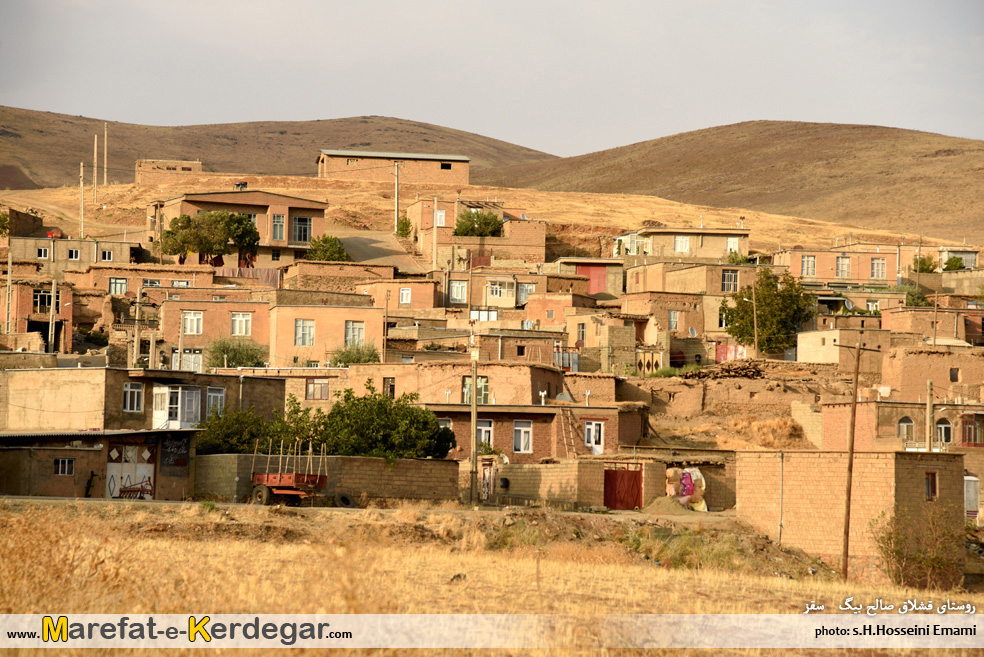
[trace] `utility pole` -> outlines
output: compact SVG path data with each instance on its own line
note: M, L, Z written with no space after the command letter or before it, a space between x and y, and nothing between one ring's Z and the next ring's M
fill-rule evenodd
M927 450L931 452L935 451L935 435L933 431L933 418L934 412L933 389L933 382L927 379L927 389L926 412L925 428L926 436Z
M11 314L12 292L12 250L8 239L7 281L6 298L6 314L5 331L7 334L11 333Z
M134 339L135 343L133 359L133 367L139 367L140 348L141 340L140 331L141 309L141 301L143 294L143 287L141 286L138 290L135 310L136 312L134 330Z
M758 359L760 354L759 349L759 344L757 322L757 302L756 297L757 275L757 269L756 272L756 279L753 283L752 288L753 318L753 325L755 352L755 358Z
M55 353L55 318L59 305L57 299L57 281L53 276L51 288L51 300L49 306L48 353Z
M477 479L478 465L477 452L478 447L477 432L477 375L478 355L477 351L473 349L471 354L472 358L471 367L471 397L470 401L471 409L471 439L470 462L470 504L475 504L478 500L478 484Z
M395 200L394 211L394 233L398 232L399 224L399 199L400 179L399 175L400 167L400 162L396 161L394 162L395 174L395 191L394 196Z
M179 311L179 335L178 348L177 367L174 369L183 370L183 352L185 329L184 315L183 311Z
M97 199L98 164L98 135L94 133L93 171L92 176L93 174L92 201L95 203Z
M80 188L80 239L84 239L84 163L80 162L80 176L79 180Z
M104 123L104 155L103 178L103 182L104 188L107 184L108 156L108 123Z
M851 510L854 448L855 438L855 427L859 373L863 331L859 331L854 355L855 361L853 375L852 395L848 435L847 473L844 529L842 555L842 577L846 581L848 577L850 520Z
M937 338L938 316L938 301L939 292L937 291L934 296L934 304L933 327L933 341L932 343L934 347L937 345Z
M388 320L388 306L391 293L390 289L385 291L384 312L383 338L382 340L382 355L381 362L386 364L387 350L387 338L388 332L387 328Z

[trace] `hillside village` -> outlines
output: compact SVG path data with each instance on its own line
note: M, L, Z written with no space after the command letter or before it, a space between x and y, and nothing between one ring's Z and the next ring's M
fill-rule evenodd
M699 470L707 513L730 512L762 534L835 564L840 561L850 435L854 439L850 569L859 578L878 572L878 553L867 527L883 513L940 511L956 532L979 514L979 485L984 466L984 277L978 246L844 237L827 247L792 245L769 251L751 249L753 240L772 242L749 226L669 225L655 220L604 236L596 253L548 257L551 227L508 199L469 196L469 157L462 155L325 150L313 155L311 178L206 172L199 161L137 160L135 187L188 187L147 204L145 221L119 240L54 226L43 211L10 205L0 300L0 495L268 502L272 492L253 485L258 462L283 468L282 445L257 454L197 454L196 431L210 416L250 409L270 421L296 400L302 409L330 409L344 389L363 395L370 387L396 399L410 392L454 434L456 445L445 458L397 461L348 457L330 462L328 499L406 498L621 510L640 509L667 495L673 472ZM283 189L318 189L319 181L391 182L401 177L458 190L454 195L401 199L396 181L392 227L382 231L359 225L341 235L351 260L315 260L307 257L313 241L338 232L337 202L283 193ZM211 258L195 253L169 256L159 247L176 218L220 211L247 217L261 238L254 249ZM795 346L779 350L757 349L770 326L752 292L764 273L793 276L806 293L813 316L796 327ZM221 340L247 340L265 347L264 363L243 367L210 361L210 349ZM733 337L727 308L750 302L756 319L753 341ZM486 236L455 234L458 221L492 215L499 228ZM355 346L372 346L379 361L338 364L338 355ZM288 447L287 466L297 472L313 463L305 447Z

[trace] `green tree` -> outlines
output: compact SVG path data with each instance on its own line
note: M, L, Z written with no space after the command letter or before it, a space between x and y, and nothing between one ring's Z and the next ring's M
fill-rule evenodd
M200 212L193 217L182 215L172 220L169 230L163 231L161 238L161 252L166 255L177 255L182 262L187 255L193 253L200 254L203 264L213 264L217 256L229 254L236 250L246 255L255 253L259 240L259 232L246 215L234 215L224 211Z
M246 410L226 411L221 414L213 411L199 427L196 439L196 453L200 455L209 454L223 454L227 453L240 454L253 452L257 440L259 440L261 448L265 448L270 438L269 424L262 418L257 415L253 407Z
M723 308L721 312L728 326L727 332L741 344L752 345L754 341L754 311L757 310L759 349L765 352L778 351L796 346L796 334L800 326L814 316L814 299L787 271L780 277L765 268L759 272L755 284L755 310L752 303L753 296L751 286L746 286L730 296L731 305Z
M963 270L965 267L963 259L957 256L952 256L947 259L943 265L943 271L950 271Z
M209 343L206 352L206 367L213 368L229 367L233 368L240 367L263 367L266 361L267 348L250 339L233 337L235 338L218 338Z
M397 400L377 392L369 379L366 383L367 395L357 397L351 389L336 394L336 400L326 417L320 437L325 442L329 454L375 456L389 459L402 458L444 458L456 444L453 432L439 426L435 413L414 404L419 397L415 393L401 395Z
M4 212L0 214L0 237L4 237L8 236L10 227L9 214L10 213Z
M309 248L305 255L305 259L319 261L349 261L350 257L339 238L325 234L311 240Z
M412 226L411 221L405 216L403 216L398 219L396 233L398 237L407 238L411 235Z
M916 255L913 260L913 271L917 273L933 273L937 267L937 262L931 255L921 256Z
M481 211L477 212L465 211L458 218L455 225L454 236L476 236L481 237L496 236L500 236L502 228L503 222L495 212L489 211Z
M751 260L748 256L741 254L736 251L728 251L727 261L728 263L737 265L740 264L746 264L751 262Z
M332 366L337 367L352 364L381 362L377 348L373 344L359 343L337 349L333 354L331 361Z

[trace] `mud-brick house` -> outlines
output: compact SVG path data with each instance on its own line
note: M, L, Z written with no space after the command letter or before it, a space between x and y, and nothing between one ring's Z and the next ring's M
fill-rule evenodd
M902 346L884 351L882 370L882 386L880 391L882 398L903 401L927 401L927 384L932 383L933 397L936 403L981 401L984 384L984 348L963 348L925 345L927 346Z
M546 258L546 222L527 219L523 210L507 208L500 201L470 201L459 199L448 201L437 199L435 209L435 199L422 199L407 207L407 218L411 224L411 238L417 248L434 269L454 270L496 265L500 261L507 261L500 264L543 263ZM492 213L502 221L501 233L494 237L454 236L456 222L462 213Z
M360 180L392 183L394 174L398 173L414 183L441 183L464 186L469 184L470 157L461 155L338 150L322 149L317 159L319 178L342 180Z
M194 492L195 431L186 429L166 430L127 430L0 433L0 495L47 496L55 497L178 500L186 499Z
M166 200L157 200L148 205L146 227L148 239L159 240L164 230L168 230L173 220L182 215L193 216L201 212L222 211L249 216L261 236L255 258L251 260L242 255L231 254L225 258L223 264L234 267L274 268L303 258L310 246L311 240L324 234L327 226L325 213L330 203L257 190L249 191L237 191L187 194Z
M479 442L502 453L512 463L537 463L543 458L572 458L576 456L617 454L619 445L635 445L642 438L646 408L640 404L615 402L614 385L599 382L592 394L583 389L580 403L557 402L558 395L565 392L563 372L559 368L547 365L503 361L494 363L479 362L477 390L478 415L477 426ZM419 403L435 413L442 425L451 428L456 435L457 445L448 458L467 461L470 457L471 416L471 363L353 364L334 384L338 388L352 388L357 395L365 393L367 380L377 389L395 396L414 391L420 395Z
M800 549L833 565L841 565L846 498L847 452L756 451L736 453L736 505L738 518L786 547ZM960 581L964 559L964 468L963 455L940 453L870 452L860 451L854 454L848 570L851 579L884 583L887 579L872 529L889 516L904 516L923 526L931 513L945 534L960 537L951 545L943 545L956 565L954 586ZM935 538L927 533L918 533L916 540L931 541Z
M55 296L52 300L52 280L49 275L42 278L12 278L9 299L10 307L8 312L7 279L0 280L0 327L9 316L10 326L5 332L11 335L18 334L36 334L40 339L40 346L46 351L70 352L72 347L72 337L74 322L75 299L73 286L62 282L55 283ZM54 346L49 344L52 311L54 315ZM37 346L38 340L32 338L25 343L22 339L19 344L31 343Z
M640 257L648 261L666 259L700 261L727 259L729 253L733 252L743 256L748 256L750 230L742 228L704 228L660 226L656 227L645 227L619 235L614 239L613 250L613 257L626 258L627 262Z
M935 337L938 343L948 339L967 341L967 310L945 308L897 307L881 310L881 327L896 333L912 333L930 341Z
M379 265L366 263L311 261L301 260L280 267L281 287L285 289L334 291L339 292L356 292L359 285L368 280L391 280L395 278L397 269L391 265Z
M170 299L161 303L158 315L164 362L168 368L203 372L208 347L214 340L231 338L249 340L264 346L270 343L270 306L268 302L255 300L217 300L199 301L179 299ZM154 364L161 362L155 358Z
M572 257L560 257L552 263L544 265L543 269L544 273L553 273L584 276L588 279L586 294L594 295L598 298L617 298L623 294L625 287L624 260L620 258L606 258Z
M892 337L890 332L886 330L840 328L835 329L801 332L797 334L797 361L807 363L830 363L837 364L839 373L854 373L854 354L860 337L863 349L859 369L860 373L881 374L884 354L890 350Z
M270 364L274 367L308 366L315 367L331 362L334 352L343 348L361 344L374 346L381 354L384 336L384 309L364 306L314 305L283 305L278 302L272 305L269 312L270 332Z
M51 236L47 238L39 237L9 237L9 243L13 259L17 261L35 261L39 266L39 275L54 276L61 282L65 270L83 270L90 266L99 264L116 265L124 265L136 262L141 252L141 245L136 242L101 240L97 239L68 239Z

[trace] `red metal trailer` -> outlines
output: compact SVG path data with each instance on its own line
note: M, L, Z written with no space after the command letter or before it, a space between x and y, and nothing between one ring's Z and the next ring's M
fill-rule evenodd
M296 472L299 458L300 442L288 449L288 466L284 468L283 459L283 442L281 446L277 472L271 472L272 446L266 460L266 471L257 473L255 466L258 441L254 453L251 479L253 487L251 497L253 503L265 505L278 496L284 499L297 501L324 493L327 487L327 467L325 470L326 474L321 474L325 453L319 454L317 472L313 472L313 450L309 450L307 462L307 472ZM284 469L294 470L289 472Z

